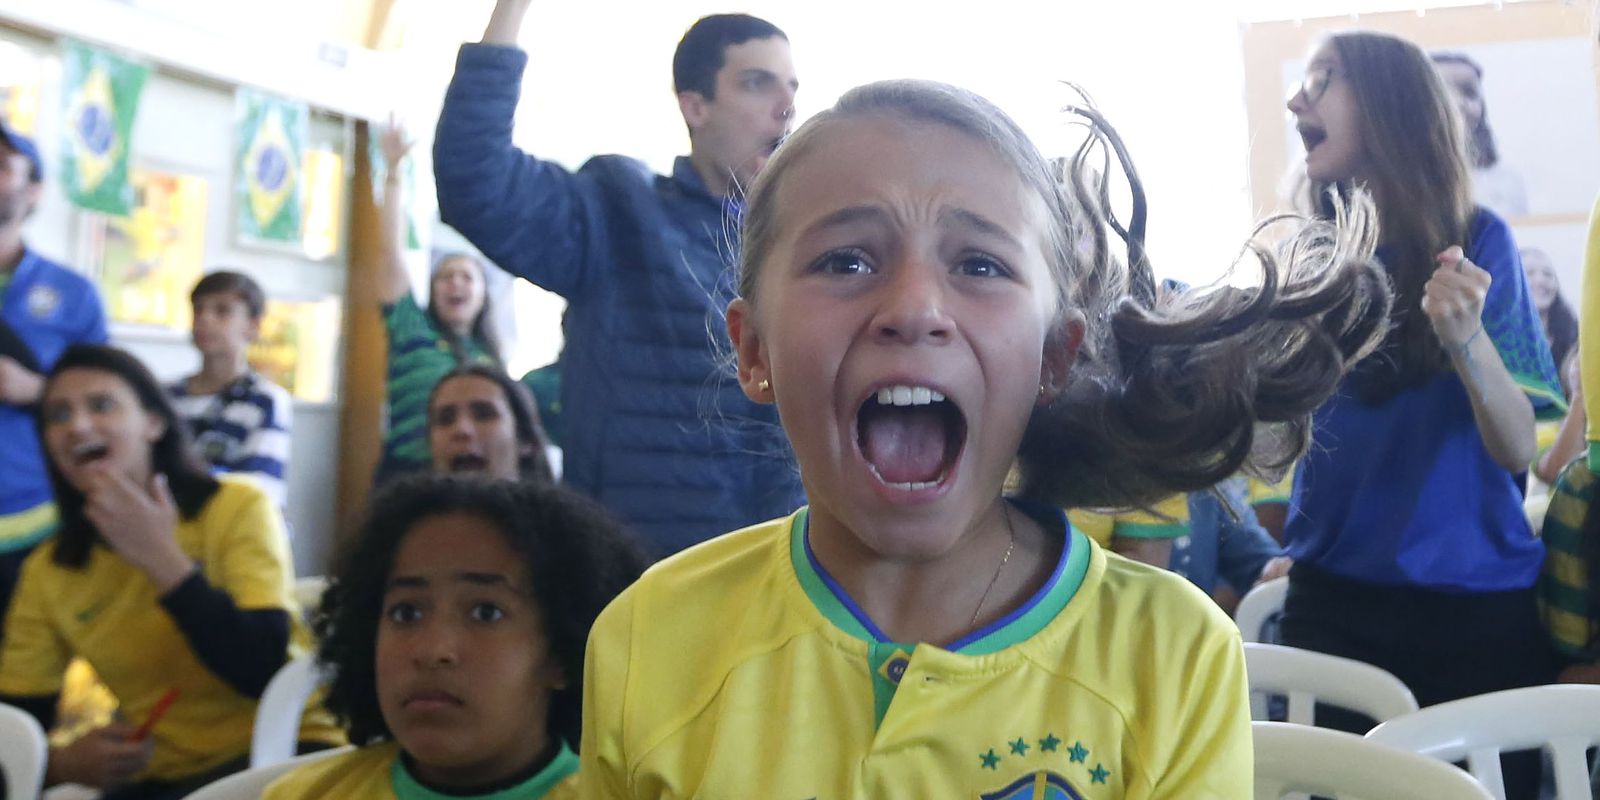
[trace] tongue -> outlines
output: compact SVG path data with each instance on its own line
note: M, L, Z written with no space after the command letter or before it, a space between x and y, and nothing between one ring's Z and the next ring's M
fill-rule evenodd
M947 441L945 416L930 405L876 410L862 418L862 446L865 457L877 470L882 479L890 483L913 483L934 481L941 476Z

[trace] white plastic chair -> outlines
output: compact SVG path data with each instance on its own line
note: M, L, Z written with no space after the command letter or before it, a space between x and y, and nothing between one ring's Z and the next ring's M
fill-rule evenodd
M6 796L18 800L33 800L38 797L43 786L48 752L46 733L34 717L23 709L0 703L0 771L3 775Z
M259 800L263 792L271 782L280 776L297 768L322 759L333 757L352 750L352 746L346 746L295 757L265 766L252 768L220 779L188 795L188 800Z
M1500 752L1542 748L1552 758L1558 800L1587 800L1591 797L1586 752L1589 747L1600 745L1600 685L1552 685L1501 691L1440 704L1382 723L1366 735L1368 739L1448 762L1467 761L1472 774L1500 800L1505 798Z
M1252 719L1265 719L1264 703L1258 703L1258 694L1288 696L1288 722L1313 726L1315 704L1320 702L1363 714L1380 722L1417 711L1418 704L1410 690L1397 677L1382 669L1359 661L1281 645L1246 643L1244 647L1248 681L1252 697Z
M261 696L253 726L250 762L251 769L264 767L295 758L301 719L310 696L330 677L316 662L313 654L306 654L290 660L274 675Z
M1269 620L1283 609L1289 581L1288 577L1279 577L1251 589L1240 601L1235 612L1235 619L1243 640L1248 643L1261 641L1261 632Z
M328 579L324 576L309 576L296 579L293 589L293 595L303 617L309 619L313 612L319 607L322 596L328 585Z
M1349 733L1290 723L1252 722L1255 761L1254 800L1277 800L1291 793L1311 793L1317 796L1377 800L1490 800L1491 794L1468 774L1454 767L1407 751L1378 744Z

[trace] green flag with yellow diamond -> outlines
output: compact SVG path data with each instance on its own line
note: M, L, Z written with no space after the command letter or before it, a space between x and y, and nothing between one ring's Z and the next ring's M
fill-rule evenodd
M308 115L304 104L242 88L236 94L237 136L235 178L236 214L239 234L245 239L298 243L301 235L301 170Z
M63 139L61 153L61 181L70 201L81 207L123 217L130 212L133 196L128 173L129 144L143 86L148 76L148 67L70 39L63 42Z

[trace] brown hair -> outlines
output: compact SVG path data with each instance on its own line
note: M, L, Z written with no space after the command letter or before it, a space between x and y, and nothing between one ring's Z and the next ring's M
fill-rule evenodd
M249 276L239 272L228 270L218 270L207 274L198 281L192 290L190 297L192 305L197 304L202 297L218 294L232 293L244 303L251 318L259 320L265 312L265 295L259 284Z
M1360 197L1346 227L1311 222L1288 240L1281 261L1261 246L1253 246L1266 276L1260 288L1184 293L1156 307L1154 279L1142 247L1144 217L1141 186L1115 130L1090 108L1075 109L1092 133L1069 166L1054 170L1017 125L989 101L957 87L922 81L887 81L856 88L797 130L752 184L743 208L739 293L754 305L761 271L778 232L776 194L785 174L820 145L825 131L846 119L875 116L951 127L992 149L1044 202L1053 219L1046 255L1057 288L1058 308L1080 310L1087 320L1085 337L1062 394L1032 415L1019 454L1023 494L1063 507L1144 505L1176 492L1206 488L1250 463L1263 467L1281 466L1297 458L1307 444L1309 414L1332 393L1347 366L1370 350L1382 333L1389 297L1381 272L1367 260L1371 248L1365 200ZM1116 154L1138 202L1126 227L1111 213L1106 182L1092 175L1088 159ZM1131 263L1125 264L1111 250L1108 227L1124 239ZM1257 436L1264 423L1273 435ZM1045 347L1062 346L1052 335Z
M1472 198L1466 149L1458 110L1429 56L1413 43L1392 35L1370 32L1345 32L1328 37L1353 92L1360 114L1359 132L1372 177L1369 187L1377 204L1378 237L1386 252L1383 264L1395 289L1394 325L1378 354L1355 370L1354 387L1361 399L1376 404L1449 369L1448 358L1420 307L1424 286L1435 270L1435 255L1453 244L1469 248L1468 235L1475 208ZM1353 187L1345 180L1334 184L1310 183L1310 202L1326 218L1333 197L1348 197Z

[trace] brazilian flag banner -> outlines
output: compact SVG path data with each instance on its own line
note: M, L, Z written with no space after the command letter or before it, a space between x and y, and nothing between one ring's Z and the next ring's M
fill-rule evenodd
M142 90L150 71L147 67L77 41L63 41L63 138L61 152L61 182L70 201L80 207L117 216L126 216L133 205L133 192L129 179L130 140Z
M302 181L301 168L307 134L308 112L304 104L241 87L236 94L236 121L235 198L237 226L241 239L292 243L300 241L302 221Z

